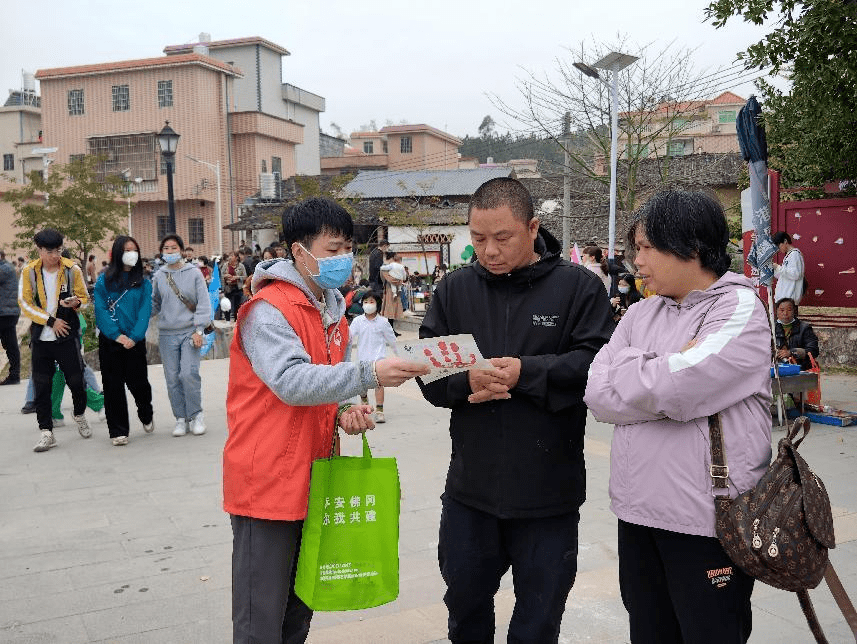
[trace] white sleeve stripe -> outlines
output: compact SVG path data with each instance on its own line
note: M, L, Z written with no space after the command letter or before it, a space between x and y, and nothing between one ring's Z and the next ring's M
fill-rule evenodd
M717 354L734 338L740 336L750 319L754 310L756 297L749 289L740 289L736 291L738 303L731 317L718 331L707 336L703 342L682 353L677 353L670 356L668 361L670 373L674 373L697 365L709 356Z
M24 311L29 313L28 317L37 322L41 320L40 324L45 325L49 317L45 311L30 305L23 297L23 281L25 278L25 271L22 271L18 287L18 298L19 304ZM35 298L35 293L31 295ZM38 289L38 281L36 287Z

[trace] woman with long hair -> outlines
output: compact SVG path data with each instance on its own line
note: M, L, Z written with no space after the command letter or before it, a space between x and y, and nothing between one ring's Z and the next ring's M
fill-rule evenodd
M154 429L151 385L148 380L145 336L151 311L152 284L145 277L138 242L130 236L119 236L114 240L108 267L97 279L94 290L94 305L97 327L99 331L99 357L102 374L105 413L110 437L114 446L127 445L130 431L129 415L125 387L131 392L137 407L137 415L146 433L151 433Z
M172 233L163 238L159 249L165 264L155 275L152 286L152 306L158 316L159 346L171 408L176 421L172 436L178 437L186 435L189 424L191 433L195 435L205 434L206 429L202 413L201 382L199 371L204 330L211 321L211 306L206 283L197 267L183 261L184 242L179 235Z
M628 307L644 298L638 290L633 276L627 273L623 273L619 275L617 287L617 294L611 298L611 302L614 312L614 321L618 322L623 317L627 311Z
M581 256L582 264L597 275L604 285L608 293L610 293L612 281L607 261L603 257L603 252L598 246L592 245L583 248Z

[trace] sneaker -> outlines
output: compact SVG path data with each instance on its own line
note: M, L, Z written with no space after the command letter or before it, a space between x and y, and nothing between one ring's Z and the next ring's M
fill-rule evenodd
M84 414L73 417L77 425L78 430L81 436L86 439L91 437L92 433L91 429Z
M64 419L62 418L54 418L56 419L52 419L52 423L53 427L61 427L65 425Z
M386 422L384 412L380 411L376 411L374 419L376 423L384 423Z
M36 412L36 407L34 402L29 402L24 405L21 409L21 414L30 414Z
M0 386L9 385L14 385L20 383L20 378L16 377L8 376L0 382Z
M187 424L184 418L176 418L175 428L171 434L175 437L180 437L186 435L187 431Z
M196 416L190 423L190 429L193 435L201 435L205 433L206 429L204 422L203 413L201 412L196 415Z
M145 433L151 433L155 430L154 421L153 419L148 423L143 423L143 429Z
M40 439L34 447L34 452L44 452L57 445L57 443L51 430L42 430Z
M129 440L127 436L117 436L112 439L113 446L123 446L128 445Z

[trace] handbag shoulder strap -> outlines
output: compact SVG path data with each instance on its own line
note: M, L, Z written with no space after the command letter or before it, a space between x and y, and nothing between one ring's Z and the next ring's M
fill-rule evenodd
M722 432L722 427L720 414L716 413L708 417L710 450L711 456L711 462L709 470L713 488L723 489L727 490L725 496L729 498L728 487L729 469L726 462L725 447ZM723 495L715 495L716 498Z
M196 306L191 304L187 298L181 293L174 281L171 274L169 272L165 272L165 276L168 283L175 294L182 303L188 308L190 312L195 313L196 309Z

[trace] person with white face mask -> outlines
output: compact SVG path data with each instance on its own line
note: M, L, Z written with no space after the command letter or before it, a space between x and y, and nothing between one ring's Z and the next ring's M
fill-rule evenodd
M99 357L102 375L105 411L109 434L114 446L127 446L130 430L129 415L125 387L131 392L137 407L137 415L145 432L150 433L154 430L152 392L148 377L145 336L151 312L152 284L145 278L138 245L134 237L120 236L115 239L108 268L97 280L94 291L94 306L99 337Z
M350 339L352 347L356 346L359 359L375 361L385 358L388 346L395 352L396 335L388 319L377 314L381 297L373 291L365 292L360 301L364 314L356 317L350 324ZM379 385L375 390L375 398L376 402L374 419L376 423L385 423L384 406L384 387ZM368 391L360 396L363 404L368 404Z

